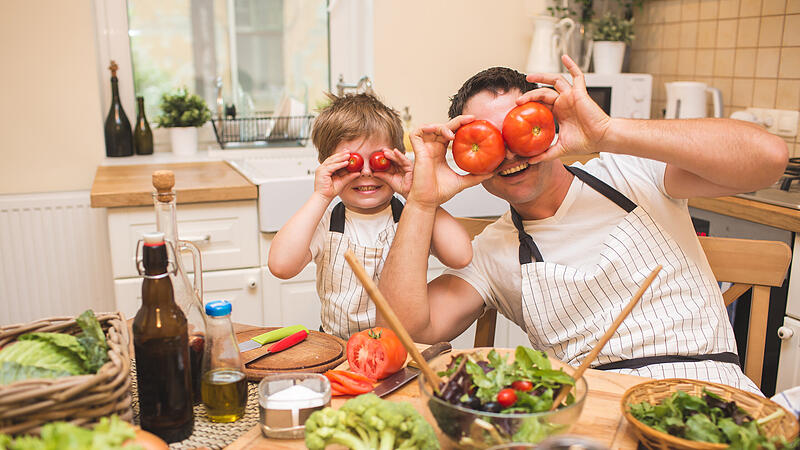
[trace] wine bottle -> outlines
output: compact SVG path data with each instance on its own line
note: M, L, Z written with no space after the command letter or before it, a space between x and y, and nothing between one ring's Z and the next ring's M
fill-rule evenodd
M153 154L153 135L149 124L145 115L144 102L144 98L138 95L137 100L137 109L138 107L136 124L133 135L135 153L139 155L148 155Z
M115 61L111 61L109 68L111 75L112 99L110 109L105 122L105 132L106 154L109 157L114 157L129 156L133 155L133 140L131 126L122 106L120 99L118 87L118 80L116 74L118 67Z

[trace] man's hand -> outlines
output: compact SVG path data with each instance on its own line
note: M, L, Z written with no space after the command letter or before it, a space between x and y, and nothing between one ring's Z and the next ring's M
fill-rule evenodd
M392 166L389 171L381 172L372 172L372 176L387 183L391 189L406 198L407 198L411 189L413 177L413 164L410 159L397 149L382 149L386 158L393 162Z
M360 176L361 172L347 172L344 176L336 173L348 166L349 152L346 151L333 154L326 159L315 171L314 191L330 202L351 182Z
M601 151L602 142L610 123L610 118L590 97L586 89L584 76L574 61L565 54L561 60L572 76L573 80L572 86L561 74L528 74L527 81L551 85L556 89L540 88L527 92L517 99L517 104L523 104L532 101L538 101L550 107L559 125L559 132L557 142L545 152L528 159L529 164L545 160L551 160L564 155L579 155Z
M445 124L426 125L416 130L409 136L415 155L413 182L409 196L409 200L413 200L422 205L434 208L447 201L459 192L489 178L494 174L480 175L460 175L450 168L446 160L447 147L455 137L455 131L462 126L473 121L475 117L462 115L454 118Z

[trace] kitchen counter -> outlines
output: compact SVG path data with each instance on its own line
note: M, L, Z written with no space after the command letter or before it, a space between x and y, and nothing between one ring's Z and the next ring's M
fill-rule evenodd
M173 163L99 166L91 190L91 207L152 206L152 173L157 170L168 169L174 172L178 203L182 204L189 203L256 199L258 195L257 187L250 182L224 161L207 161L203 162L187 162Z
M689 206L721 214L794 232L800 232L800 210L774 205L752 200L729 196L713 198L694 198L689 200Z

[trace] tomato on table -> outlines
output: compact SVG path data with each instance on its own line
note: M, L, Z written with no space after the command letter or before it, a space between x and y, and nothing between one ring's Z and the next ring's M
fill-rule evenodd
M407 351L397 336L391 329L380 327L375 327L353 334L347 342L347 358L351 371L361 374L373 380L378 380L386 377L396 372L402 368L407 358Z
M492 172L503 162L506 152L502 134L494 125L485 120L476 120L459 128L456 133L452 146L453 158L460 169L475 174L487 174Z
M537 155L548 149L555 135L555 122L551 111L541 103L535 102L528 102L511 110L504 119L502 130L502 134L506 144L511 151L521 156L529 157Z
M384 151L378 151L371 154L369 160L370 168L374 171L379 172L388 170L391 166L391 162L385 155Z
M346 170L350 172L358 172L362 170L364 163L363 157L357 153L350 153L347 166L346 165Z

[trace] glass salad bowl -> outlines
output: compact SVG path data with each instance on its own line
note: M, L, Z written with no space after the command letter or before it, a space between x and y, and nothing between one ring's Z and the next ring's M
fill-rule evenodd
M578 420L585 404L588 388L585 378L578 378L570 392L572 397L570 404L551 411L528 413L516 413L492 412L470 408L462 404L454 404L437 397L422 373L419 377L419 389L432 415L443 434L448 439L450 444L458 448L475 448L484 449L492 446L514 442L526 442L537 443L552 435L567 433ZM430 363L435 371L443 371L450 360L448 357L439 357ZM496 350L500 355L511 356L508 360L513 360L514 350ZM454 352L453 358L465 353L474 353L475 349L462 352ZM563 367L561 363L553 362L554 368Z

